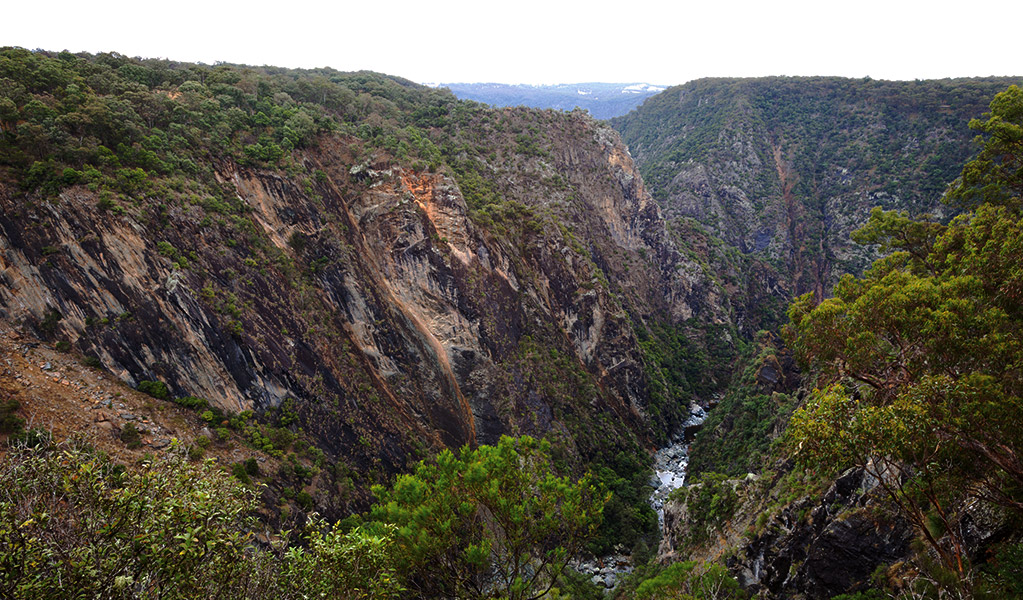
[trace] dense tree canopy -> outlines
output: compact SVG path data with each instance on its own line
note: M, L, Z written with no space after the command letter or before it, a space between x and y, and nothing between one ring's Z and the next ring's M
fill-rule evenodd
M380 500L371 513L374 519L397 526L397 539L408 570L425 597L532 599L542 597L555 584L569 561L597 531L608 495L594 487L587 476L574 483L553 473L547 442L525 437L515 439L503 436L498 445L463 450L458 454L444 450L434 461L422 462L414 474L400 476L391 489L375 488Z
M862 278L845 277L836 287L834 297L817 304L811 294L799 298L790 309L790 339L800 358L819 375L822 388L815 391L806 406L794 415L789 433L802 462L837 467L858 464L873 474L950 570L966 574L955 505L969 495L1023 512L1023 260L1023 224L1020 217L1019 146L1023 122L1023 94L1014 86L994 99L988 120L971 124L986 134L980 157L967 165L950 196L971 202L976 208L945 225L910 220L904 215L876 210L858 236L863 242L878 243L895 252L877 262Z
M421 463L415 473L399 477L391 489L377 488L381 503L356 527L328 524L314 514L300 531L271 533L268 544L254 541L257 490L243 485L210 460L192 462L180 451L130 466L118 465L84 446L69 444L15 447L0 463L0 596L7 598L71 598L178 599L208 597L259 599L323 598L384 600L416 594L431 598L540 598L554 588L568 562L596 532L607 497L585 477L574 483L552 473L548 443L528 438L505 438L497 446L443 453L434 460Z

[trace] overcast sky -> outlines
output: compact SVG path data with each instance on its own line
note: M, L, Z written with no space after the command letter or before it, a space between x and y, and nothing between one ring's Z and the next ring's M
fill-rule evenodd
M95 2L58 0L47 2L17 1L5 5L0 45L89 52L114 51L128 55L210 63L226 62L293 67L330 66L344 71L366 69L401 76L421 83L444 82L567 83L595 81L676 84L704 76L835 75L881 79L920 79L962 76L1023 75L1018 28L1023 19L1023 0L973 2L879 0L754 2L718 0L684 1L621 0L612 3L547 0L333 1L292 0L233 2L185 0L166 2L116 0Z

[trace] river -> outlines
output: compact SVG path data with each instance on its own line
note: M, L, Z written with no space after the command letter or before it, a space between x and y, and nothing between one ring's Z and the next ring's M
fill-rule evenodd
M663 506L669 494L674 490L683 486L686 478L689 459L689 447L693 437L707 418L704 408L694 404L690 409L689 415L680 431L676 433L669 445L658 450L654 455L654 467L655 473L649 483L654 489L650 496L650 503L658 515L659 530L663 530Z
M668 445L656 451L654 455L654 474L648 483L653 489L649 499L651 505L657 513L659 533L663 533L664 517L663 506L669 494L684 485L689 461L689 446L694 436L706 419L707 415L703 407L695 404L690 407L689 415L681 428L671 439ZM594 583L604 588L613 589L619 577L633 571L632 557L626 554L616 554L578 562L573 565L578 571L589 576Z

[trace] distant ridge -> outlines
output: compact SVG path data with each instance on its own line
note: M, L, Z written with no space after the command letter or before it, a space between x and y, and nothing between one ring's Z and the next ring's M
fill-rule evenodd
M451 83L429 84L434 87L446 87L460 99L471 100L497 106L527 106L537 108L552 108L562 110L571 110L577 107L587 110L597 119L606 119L623 115L642 104L647 98L663 91L666 87L643 82L629 83L608 83L590 82L564 84L544 85L485 83Z

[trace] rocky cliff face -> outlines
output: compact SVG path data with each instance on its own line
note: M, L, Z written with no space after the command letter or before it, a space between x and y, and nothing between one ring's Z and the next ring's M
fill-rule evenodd
M698 264L680 255L664 233L663 222L616 132L582 114L476 108L447 136L472 141L447 159L457 167L424 168L346 133L324 134L306 148L294 151L285 170L230 157L207 156L207 179L179 178L129 195L113 194L101 185L70 184L53 193L27 191L11 169L0 186L0 319L30 326L44 339L67 342L133 387L144 381L165 381L173 396L199 396L228 413L272 413L286 402L297 409L301 428L351 471L394 472L434 447L494 442L501 434L534 434L556 438L573 460L589 460L610 449L638 448L667 433L687 407L666 403L650 414L650 377L636 334L637 329L694 318L721 319L723 302ZM464 185L483 186L489 195L468 197Z
M849 233L863 224L872 206L907 210L914 214L948 212L938 203L946 185L958 175L958 168L972 151L968 121L983 114L992 95L1019 81L986 79L897 82L827 78L766 78L758 79L705 79L670 88L632 113L612 120L635 156L646 181L668 218L694 219L715 236L777 275L788 296L814 291L824 294L844 272L860 273L876 256L850 242Z
M900 590L910 587L914 579L930 577L919 560L912 560L916 535L911 525L899 515L877 480L860 469L849 469L831 482L822 482L815 474L791 472L792 464L780 464L761 475L699 484L665 504L664 536L659 549L659 559L665 561L698 559L724 562L743 588L760 598L826 599L882 586ZM964 555L979 564L989 559L993 546L1016 534L1016 528L1003 512L974 504L962 513L958 526L964 534ZM702 488L707 486L724 501L726 514L718 524L711 521L700 502Z
M908 524L880 507L876 484L859 471L850 471L839 478L822 494L811 494L785 506L779 504L780 492L786 487L780 478L763 479L751 475L743 480L725 481L723 485L731 487L737 498L727 525L719 530L719 535L695 550L697 555L709 560L723 559L744 588L763 597L827 599L839 594L867 589L877 568L885 568L903 559L909 552L912 532ZM661 546L661 554L667 558L684 549L689 528L704 526L701 515L691 514L685 500L677 500L665 506L665 536Z

